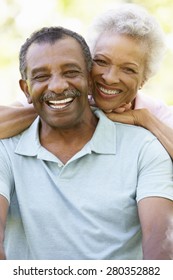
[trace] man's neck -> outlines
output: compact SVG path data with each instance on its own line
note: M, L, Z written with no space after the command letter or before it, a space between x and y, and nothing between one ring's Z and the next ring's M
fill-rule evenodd
M40 139L41 145L49 151L56 156L64 163L65 163L84 147L87 142L91 139L93 135L97 125L98 119L93 115L90 119L86 119L86 121L71 128L61 129L40 129Z

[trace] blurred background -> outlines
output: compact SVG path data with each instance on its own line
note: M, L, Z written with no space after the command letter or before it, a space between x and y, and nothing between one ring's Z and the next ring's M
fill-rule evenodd
M173 105L173 0L158 0L154 1L148 0L125 1L121 0L28 0L0 0L0 105L7 105L13 102L22 93L19 88L18 81L20 78L18 67L18 55L20 47L32 32L44 26L51 26L60 25L78 32L86 38L87 29L95 16L108 8L114 7L118 4L126 2L129 3L135 3L143 5L148 11L152 13L159 22L166 34L167 40L167 45L168 49L161 67L159 70L157 75L148 82L147 86L144 87L144 94L148 94L161 99L169 105Z

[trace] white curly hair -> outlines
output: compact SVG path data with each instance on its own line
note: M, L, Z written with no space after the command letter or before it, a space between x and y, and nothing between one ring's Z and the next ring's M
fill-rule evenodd
M148 80L151 76L155 75L158 70L163 58L166 48L166 44L165 35L161 27L155 18L143 7L139 5L135 4L122 4L117 7L108 10L102 14L95 18L89 29L87 41L89 45L92 55L95 46L99 37L104 33L108 32L114 34L121 34L129 36L137 40L141 43L145 44L147 48L147 53L145 69L145 79Z

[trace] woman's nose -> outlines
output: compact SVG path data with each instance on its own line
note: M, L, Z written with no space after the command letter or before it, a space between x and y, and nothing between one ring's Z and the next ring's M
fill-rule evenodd
M118 83L120 79L119 78L119 72L117 68L115 67L111 67L106 69L105 70L103 74L102 75L103 80L104 78L105 83L110 84Z

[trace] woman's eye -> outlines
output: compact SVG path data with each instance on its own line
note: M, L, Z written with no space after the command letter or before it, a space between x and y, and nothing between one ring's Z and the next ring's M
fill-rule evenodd
M128 73L136 74L136 71L134 69L127 67L126 68L125 66L124 71Z

